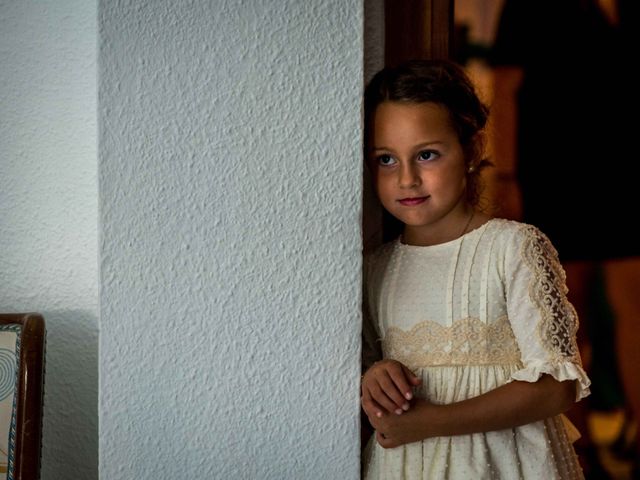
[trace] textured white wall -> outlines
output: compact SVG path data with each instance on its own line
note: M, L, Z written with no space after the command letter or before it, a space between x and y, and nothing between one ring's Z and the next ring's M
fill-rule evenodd
M99 165L101 237L100 472L104 479L214 478L235 479L357 479L359 474L358 400L360 316L361 115L363 27L362 0L248 0L129 2L102 1L99 7Z
M48 327L42 479L96 479L98 470L97 392L98 388L97 251L96 44L96 2L81 0L0 1L0 311L38 311L44 314Z

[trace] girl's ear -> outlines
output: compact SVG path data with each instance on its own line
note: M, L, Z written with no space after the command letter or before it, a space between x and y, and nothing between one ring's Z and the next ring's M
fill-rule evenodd
M470 140L465 150L467 155L468 165L467 173L471 174L476 171L478 167L481 163L483 158L485 148L485 144L486 138L483 132L476 132Z

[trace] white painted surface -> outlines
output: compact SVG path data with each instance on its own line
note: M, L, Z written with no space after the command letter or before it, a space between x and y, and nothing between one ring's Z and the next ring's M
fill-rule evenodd
M102 479L165 478L357 479L359 475L359 391L360 309L361 118L363 22L362 0L328 0L308 2L293 0L102 2L99 11L100 46L99 93L100 152L99 156L101 239L100 473Z
M96 478L98 470L97 391L98 386L97 251L96 43L96 2L80 0L0 1L0 312L39 311L44 315L48 329L42 475L43 480Z

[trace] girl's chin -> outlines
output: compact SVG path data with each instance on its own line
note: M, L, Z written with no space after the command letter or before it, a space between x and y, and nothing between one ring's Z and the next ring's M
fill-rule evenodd
M404 219L396 217L399 220L408 228L420 229L421 228L428 228L431 224L432 222L428 220L424 221L422 220L408 219Z

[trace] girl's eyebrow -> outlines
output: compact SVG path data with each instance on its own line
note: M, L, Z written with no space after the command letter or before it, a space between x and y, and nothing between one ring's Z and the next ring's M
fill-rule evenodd
M444 142L439 140L435 140L435 141L424 142L416 145L412 148L415 149L415 150L431 146L438 144L444 144ZM385 146L380 146L378 147L373 147L373 151L391 151L394 150L390 148Z

